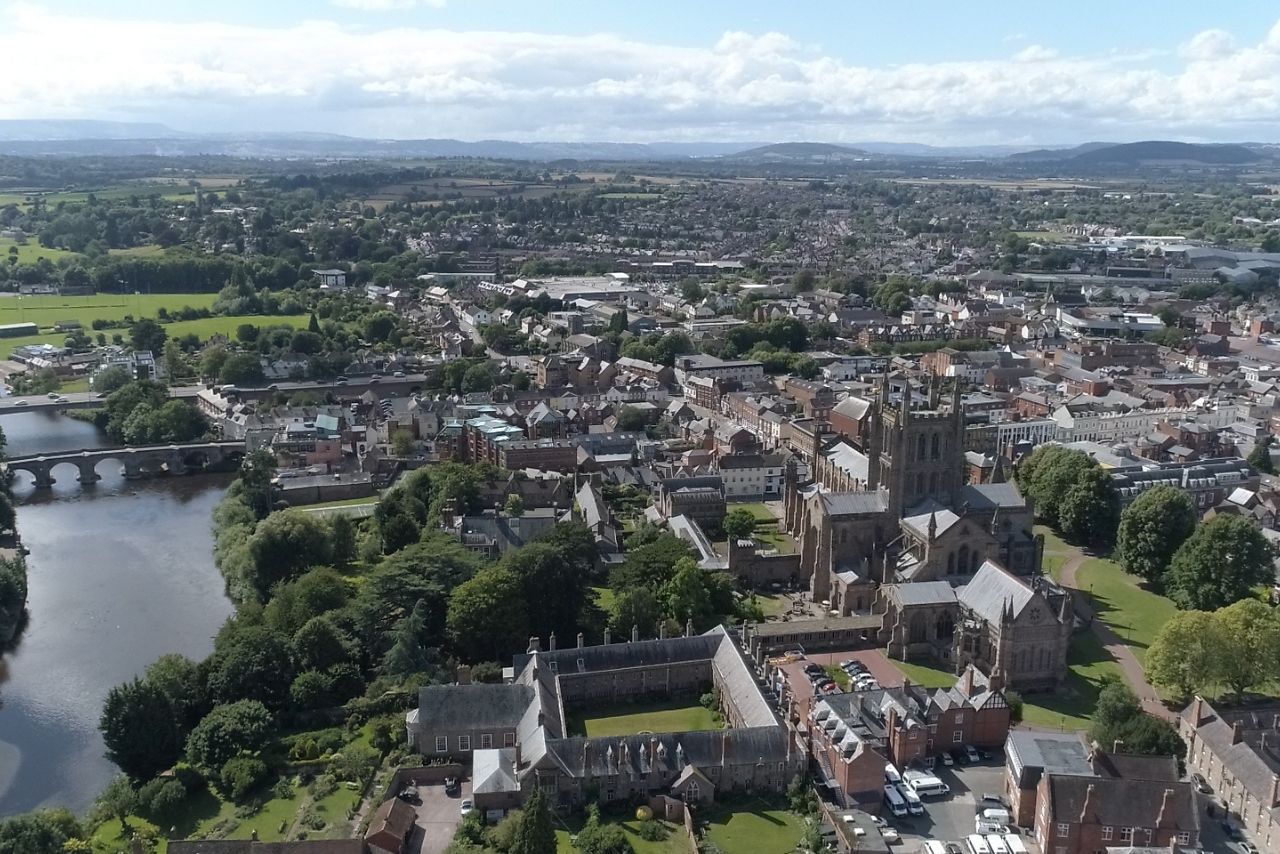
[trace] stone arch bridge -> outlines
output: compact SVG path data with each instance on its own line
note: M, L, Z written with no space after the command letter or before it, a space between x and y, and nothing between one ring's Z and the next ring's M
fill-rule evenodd
M83 484L96 483L101 477L96 470L99 463L110 460L119 461L127 480L165 474L183 474L237 468L246 454L244 441L216 441L208 442L145 446L129 446L72 451L7 459L4 465L8 473L23 471L31 473L36 489L49 488L56 482L53 472L59 465L72 465L78 470L78 481Z

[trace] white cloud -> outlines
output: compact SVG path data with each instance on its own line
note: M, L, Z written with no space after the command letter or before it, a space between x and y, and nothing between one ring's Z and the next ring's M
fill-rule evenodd
M409 9L422 5L438 8L443 8L446 4L446 0L330 0L331 5L337 7L365 11L388 11Z
M1280 131L1280 24L1257 46L1236 47L1216 36L1198 35L1176 57L1138 52L1097 57L1064 55L1034 44L1010 58L874 66L831 56L780 33L727 32L713 43L697 46L640 41L607 34L577 36L403 27L369 28L316 20L279 28L210 23L124 21L56 13L21 4L0 12L0 51L10 66L30 72L11 76L0 90L0 117L89 117L160 121L191 130L324 130L364 136L555 139L896 139L938 142L1067 141L1096 138L1236 138L1274 136ZM400 0L340 0L367 8Z
M1210 29L1198 33L1188 42L1180 47L1178 55L1189 61L1212 61L1225 58L1235 50L1235 41L1233 36L1224 30L1216 29Z

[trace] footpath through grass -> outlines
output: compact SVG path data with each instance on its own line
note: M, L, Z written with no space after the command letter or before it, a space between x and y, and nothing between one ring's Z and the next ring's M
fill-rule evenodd
M656 733L719 730L724 724L715 713L692 700L623 704L569 713L568 727L571 734L592 737L624 736L647 732Z
M1140 579L1127 573L1116 563L1107 559L1093 558L1086 561L1079 569L1076 579L1079 589L1089 595L1097 618L1108 624L1125 643L1136 650L1145 650L1163 625L1177 612L1176 606L1168 599L1146 588Z
M1068 558L1078 551L1064 541L1050 528L1044 525L1034 525L1034 533L1044 535L1044 553L1043 566L1044 572L1051 576L1055 581L1061 581L1061 568Z

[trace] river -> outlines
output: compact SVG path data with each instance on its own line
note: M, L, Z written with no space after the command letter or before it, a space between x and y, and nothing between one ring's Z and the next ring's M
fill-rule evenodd
M103 480L85 489L70 466L54 471L54 489L35 494L25 473L15 484L18 528L29 554L29 621L15 648L0 658L0 817L40 807L63 806L82 812L118 770L106 759L97 724L108 689L139 674L158 656L174 651L199 660L212 650L212 638L233 609L212 559L211 514L231 476L206 475L128 482L106 461L98 470ZM0 419L11 456L98 447L108 443L92 425L62 416L27 412Z

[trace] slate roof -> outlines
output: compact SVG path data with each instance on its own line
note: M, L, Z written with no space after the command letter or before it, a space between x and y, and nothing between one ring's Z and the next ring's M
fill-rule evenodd
M921 536L927 538L931 517L936 527L935 535L940 535L947 531L960 520L960 516L951 510L944 508L939 510L927 512L916 515L905 517L902 523Z
M1196 729L1198 739L1211 750L1239 783L1260 802L1269 803L1274 775L1280 773L1280 762L1271 749L1264 750L1261 745L1263 735L1274 731L1276 718L1280 715L1280 706L1274 703L1250 708L1217 710L1205 700L1199 725ZM1242 726L1242 741L1234 742L1232 725L1238 722ZM1188 718L1196 713L1197 702L1193 702L1182 712L1183 716Z
M845 441L841 441L825 451L823 455L832 465L859 481L864 483L868 480L869 468L869 458L864 454Z
M1036 595L1030 587L990 560L984 562L972 580L960 590L957 598L961 604L989 623L999 623L1003 612L1007 605L1012 605L1014 616L1018 616Z
M442 730L515 728L534 697L533 688L522 684L476 684L467 685L435 685L422 687L419 692L419 710L421 725Z
M490 794L516 791L518 787L514 767L516 752L515 748L475 750L473 754L472 787L473 794Z
M1089 819L1103 825L1138 827L1156 827L1163 811L1161 827L1190 832L1194 838L1199 832L1199 814L1192 789L1188 783L1049 775L1050 816L1055 820L1078 821L1088 805Z
M972 484L964 486L961 493L961 501L968 504L971 509L977 511L988 510L996 508L1022 509L1027 505L1013 481L1004 483Z
M870 410L872 406L872 402L862 398L850 395L843 400L834 407L832 411L855 420L862 420Z

